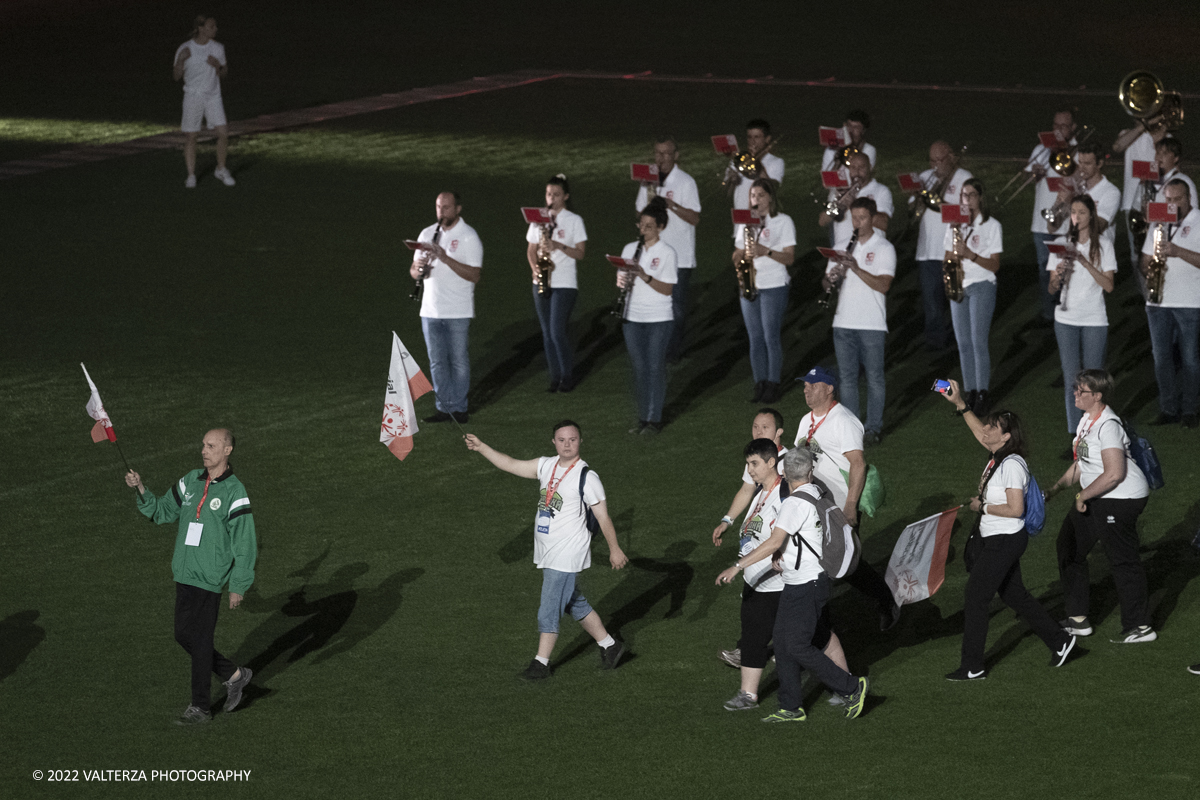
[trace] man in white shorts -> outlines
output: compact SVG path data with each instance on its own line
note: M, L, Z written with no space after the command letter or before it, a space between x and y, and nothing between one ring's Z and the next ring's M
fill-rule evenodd
M220 80L228 71L224 46L214 40L217 30L215 18L201 15L196 18L193 37L176 50L173 72L174 80L184 81L184 96L181 129L186 137L184 153L188 174L184 187L193 189L196 185L195 166L197 137L203 121L207 121L208 127L217 131L217 167L213 174L227 186L235 186L235 180L226 167L226 157L228 145L228 128L221 95Z

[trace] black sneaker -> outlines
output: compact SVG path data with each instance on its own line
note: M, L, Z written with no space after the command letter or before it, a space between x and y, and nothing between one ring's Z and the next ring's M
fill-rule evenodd
M557 393L560 389L560 382L556 381L552 381L549 386L547 390L548 393Z
M227 690L227 698L224 707L224 712L230 712L234 710L241 701L244 688L250 683L253 673L249 667L243 666L239 668L240 676L235 680L233 677L228 681L223 682Z
M1068 617L1058 622L1060 626L1066 633L1075 636L1088 636L1093 634L1093 627L1089 620L1085 617L1080 621L1077 622Z
M1155 426L1159 426L1176 424L1180 422L1180 419L1179 415L1173 415L1160 412L1154 420L1150 422L1150 425Z
M1050 662L1050 666L1055 667L1060 667L1067 662L1073 651L1077 640L1076 636L1070 635L1068 641L1062 645L1053 654Z
M524 680L533 681L548 679L551 675L551 670L548 664L544 664L534 658L520 675Z
M576 387L577 383L573 378L569 377L563 380L562 380L558 387L558 391L562 393L569 393Z
M624 644L620 641L614 639L614 643L607 647L601 649L601 669L615 669L625 651Z
M1190 673L1200 675L1200 663L1192 665L1187 668Z
M987 674L986 670L972 671L965 667L961 667L955 671L946 675L946 679L950 681L969 681L982 680L986 679Z
M440 411L432 415L422 419L423 422L430 423L437 423L449 421L453 418L450 413Z

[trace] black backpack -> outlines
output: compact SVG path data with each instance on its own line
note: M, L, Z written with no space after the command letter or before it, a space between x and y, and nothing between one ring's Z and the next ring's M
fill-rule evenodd
M585 518L585 524L589 532L594 535L601 531L600 524L591 507L587 505L584 494L586 479L590 471L590 467L585 466L580 473L579 488L581 512Z

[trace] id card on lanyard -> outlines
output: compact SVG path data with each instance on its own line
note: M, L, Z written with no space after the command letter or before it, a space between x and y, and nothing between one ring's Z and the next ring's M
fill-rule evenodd
M551 505L553 499L560 485L578 462L577 459L564 473L562 477L555 480L558 464L557 460L552 470L552 474L547 484L547 490L539 509L536 520L536 534L548 535L550 531L550 523L554 515L554 511Z
M781 482L781 476L777 476L774 485L768 491L764 486L761 492L761 498L755 509L746 516L739 543L739 557L748 554L748 547L754 538L754 534L748 532L749 525L762 511L766 504ZM763 520L764 527L768 525L773 526L774 520L769 521Z
M195 521L189 523L185 541L185 546L199 546L202 535L203 527L203 523L199 522L201 510L206 499L212 479L210 475L206 480L204 492L197 505Z

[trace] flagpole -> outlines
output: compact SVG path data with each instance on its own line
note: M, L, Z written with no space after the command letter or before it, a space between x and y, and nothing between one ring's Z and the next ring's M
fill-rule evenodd
M458 428L464 437L467 435L465 430L454 416L453 412L445 412L450 414L451 419L455 424ZM430 390L434 396L437 403L440 403L440 398L437 394L435 388Z
M117 448L121 458L128 473L132 471L125 457L118 441L114 439L113 443L117 445Z

